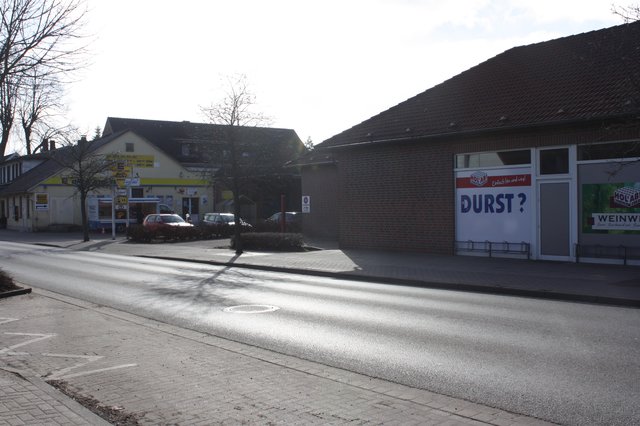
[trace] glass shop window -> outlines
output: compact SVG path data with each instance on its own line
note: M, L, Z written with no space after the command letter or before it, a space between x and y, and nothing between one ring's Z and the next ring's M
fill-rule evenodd
M569 152L568 148L560 148L558 149L547 149L539 151L539 160L540 175L544 175L569 174Z

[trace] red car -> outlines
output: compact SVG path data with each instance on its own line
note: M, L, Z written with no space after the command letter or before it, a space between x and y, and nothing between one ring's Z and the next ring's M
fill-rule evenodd
M152 231L154 231L176 227L192 227L193 224L186 222L183 218L176 214L150 214L145 217L143 223L143 227Z

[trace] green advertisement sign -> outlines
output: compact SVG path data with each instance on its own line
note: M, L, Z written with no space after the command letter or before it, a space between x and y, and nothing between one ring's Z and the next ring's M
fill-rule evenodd
M582 233L615 234L640 234L640 182L626 183L588 184L582 184Z

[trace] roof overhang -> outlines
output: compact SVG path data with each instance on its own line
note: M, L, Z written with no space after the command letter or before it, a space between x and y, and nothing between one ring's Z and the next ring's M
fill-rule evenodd
M616 116L597 117L585 119L567 120L562 120L550 122L536 123L528 123L519 125L503 126L490 128L459 131L453 131L423 135L419 135L405 136L396 138L374 139L330 146L322 147L322 149L335 150L387 144L406 143L428 140L443 139L448 139L458 137L483 136L489 134L495 134L529 130L537 130L545 128L551 128L592 125L616 121L636 121L638 126L640 126L640 113L636 114L628 114Z

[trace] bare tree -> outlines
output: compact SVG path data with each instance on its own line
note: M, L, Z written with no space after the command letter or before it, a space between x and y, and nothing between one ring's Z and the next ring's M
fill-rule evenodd
M76 143L70 136L62 142L63 146L51 152L51 158L62 167L62 173L63 183L74 187L76 193L80 198L82 229L84 241L90 241L87 208L87 198L90 193L96 190L110 187L112 183L111 172L115 165L115 161L108 156L98 152L99 141L87 141L84 135Z
M94 135L92 140L96 140L102 137L102 130L100 126L96 126L96 127L94 130Z
M307 151L312 151L314 148L314 144L312 138L311 139L310 135L304 143L304 145Z
M623 19L625 23L629 23L634 22L640 20L640 5L630 5L626 7L612 5L611 12L617 15Z
M211 123L232 126L255 126L262 125L269 121L268 117L261 113L253 111L256 102L256 98L249 88L246 75L242 74L238 74L225 77L227 88L223 97L218 103L214 103L207 107L201 107L201 110Z
M248 88L246 75L234 75L226 78L228 87L226 93L220 101L207 107L201 107L202 112L212 124L224 125L224 136L230 159L231 167L231 183L233 194L235 227L234 232L235 249L237 254L242 254L240 207L240 176L238 152L238 126L256 126L267 122L266 116L253 110L255 103L255 96Z
M85 11L82 0L0 0L0 12L2 16L0 23L0 91L6 98L2 99L4 110L0 117L0 125L2 129L0 143L0 155L4 155L13 123L14 115L9 113L11 109L15 110L17 102L15 98L20 95L19 87L26 83L26 78L32 75L34 70L47 81L51 81L50 77L63 75L79 68L79 60L85 47L72 45L81 36L80 32L83 26Z
M16 106L19 84L19 76L10 75L5 80L5 84L0 85L0 159L4 154L4 150L9 139L16 112Z
M28 155L32 154L33 150L34 137L46 138L54 126L50 121L57 112L62 110L62 106L60 102L62 91L61 82L54 76L39 75L37 67L31 71L28 77L24 78L17 99L17 113L22 128L24 143Z

